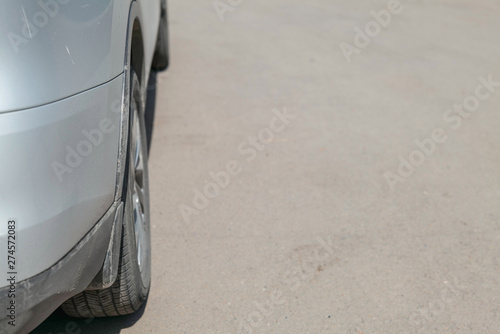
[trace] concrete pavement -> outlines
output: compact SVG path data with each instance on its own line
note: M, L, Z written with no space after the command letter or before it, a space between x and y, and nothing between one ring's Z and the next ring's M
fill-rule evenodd
M74 322L81 333L376 333L497 333L499 327L500 255L500 85L500 2L492 0L380 1L273 0L215 1L191 1L169 0L172 64L167 73L159 75L150 165L153 237L153 283L148 305L137 316ZM67 333L68 319L56 314L44 323L35 333Z

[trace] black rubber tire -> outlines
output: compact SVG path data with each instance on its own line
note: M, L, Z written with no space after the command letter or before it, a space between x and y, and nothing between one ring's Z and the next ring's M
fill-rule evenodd
M111 287L103 290L85 290L62 304L61 309L68 315L73 317L84 318L116 316L131 314L137 311L147 299L150 287L151 277L151 254L148 173L147 168L147 146L144 116L141 100L141 87L137 76L132 69L131 76L131 99L128 153L124 181L124 209L121 248L120 260L117 279ZM134 227L134 216L132 200L135 173L131 161L132 156L131 145L133 117L133 103L137 109L141 132L141 140L143 156L143 167L145 200L144 211L147 228L147 260L144 269L148 272L144 275L148 277L143 281L138 263Z
M157 71L162 71L168 68L169 62L169 56L168 33L168 28L167 7L166 0L162 0L161 5L161 13L159 29L158 31L155 52L152 63L152 70Z

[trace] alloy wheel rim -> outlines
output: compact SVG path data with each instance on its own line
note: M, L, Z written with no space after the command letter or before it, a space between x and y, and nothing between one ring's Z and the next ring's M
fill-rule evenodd
M133 162L133 180L132 199L134 226L135 238L137 253L137 262L143 281L145 281L146 271L145 269L147 261L147 219L145 215L145 199L144 160L141 131L138 112L134 103L131 108L133 113L132 122L132 131L131 162Z

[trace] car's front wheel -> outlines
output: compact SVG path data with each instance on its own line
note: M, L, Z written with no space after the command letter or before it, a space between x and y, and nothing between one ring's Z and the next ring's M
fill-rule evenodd
M141 86L136 74L133 70L131 74L130 115L128 152L124 182L124 208L120 260L117 279L111 287L103 290L85 290L64 303L61 308L67 315L75 317L100 317L124 315L133 313L138 310L146 300L149 292L151 277L151 235L149 219L149 198L146 131L141 99Z

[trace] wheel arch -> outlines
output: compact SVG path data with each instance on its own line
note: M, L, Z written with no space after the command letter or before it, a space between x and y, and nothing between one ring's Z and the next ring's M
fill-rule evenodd
M143 34L141 9L137 1L132 1L130 5L128 24L124 54L124 67L122 93L119 148L118 151L115 197L115 202L119 202L123 203L125 199L124 182L126 175L126 168L129 136L130 106L131 68L138 74L141 85L145 80L146 75L145 58L145 52ZM115 225L110 236L110 241L102 268L93 280L89 287L91 290L98 290L110 287L115 281L118 275L118 269L117 264L119 260L122 228ZM144 110L145 98L144 91L141 95L142 110ZM123 205L120 206L119 210L123 210Z

